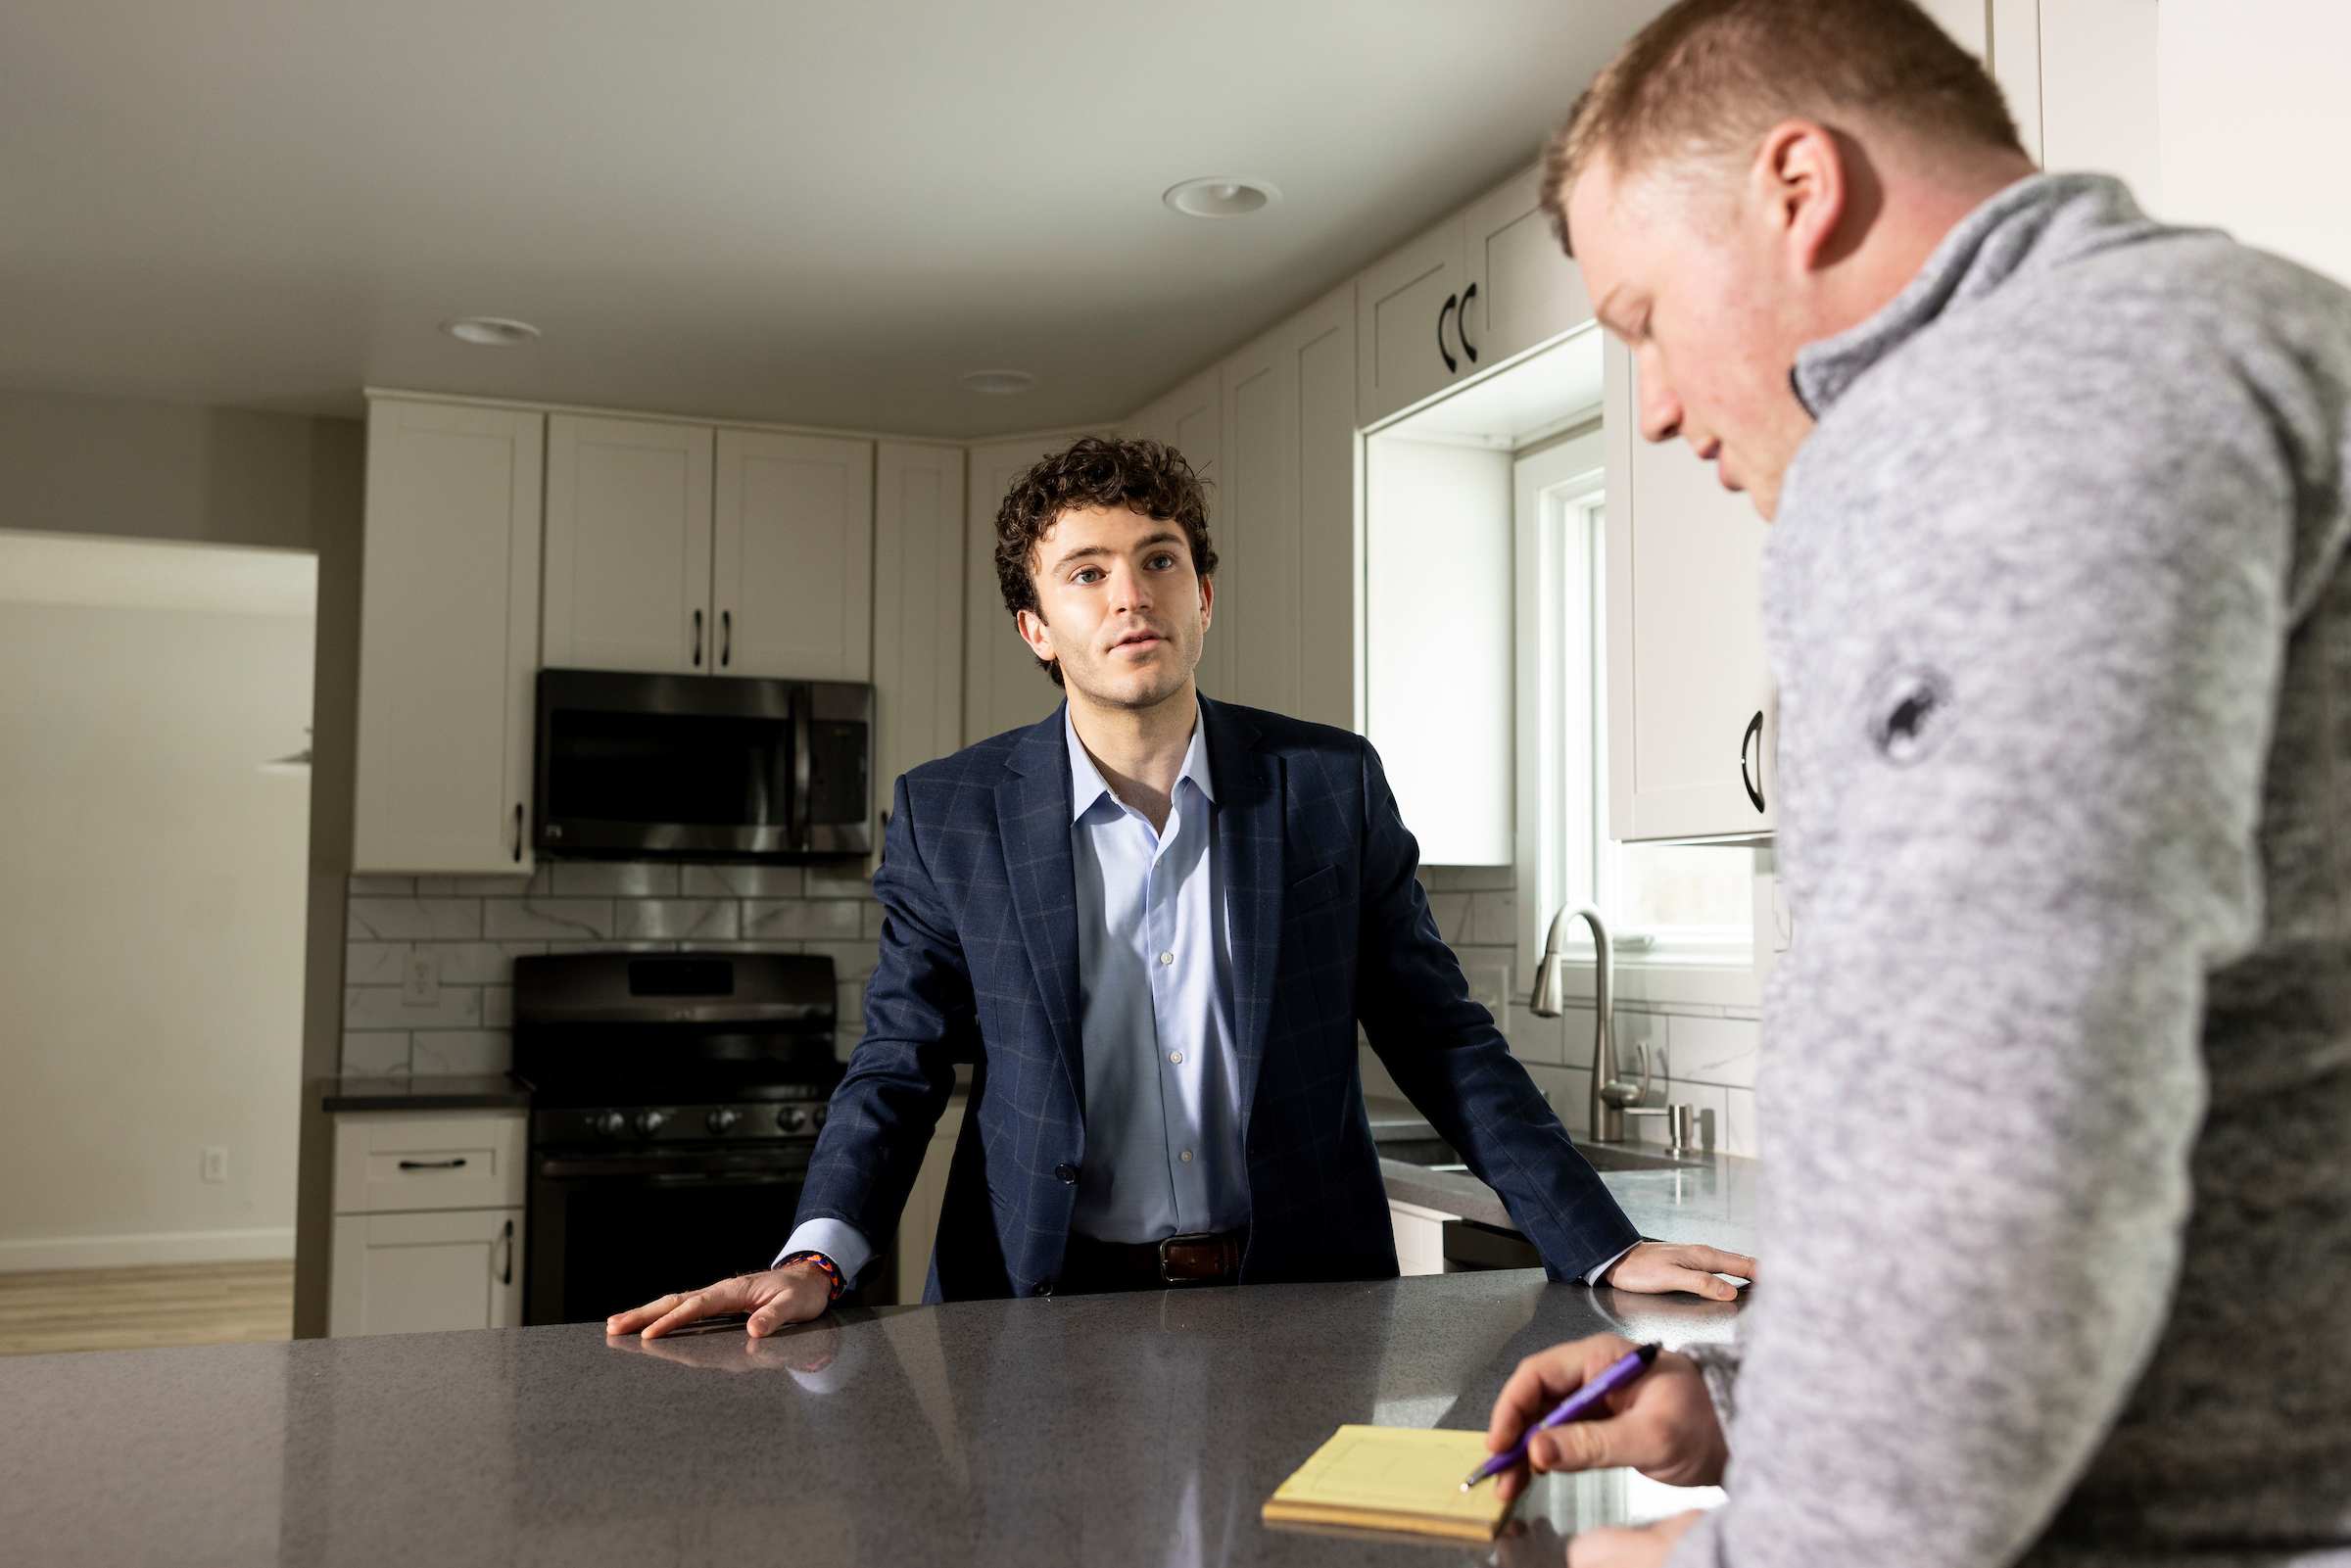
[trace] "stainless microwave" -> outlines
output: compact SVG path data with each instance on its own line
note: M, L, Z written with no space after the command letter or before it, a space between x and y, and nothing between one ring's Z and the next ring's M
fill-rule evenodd
M674 858L792 863L864 856L873 848L872 761L874 691L862 684L547 669L537 681L534 844L540 853L555 857Z

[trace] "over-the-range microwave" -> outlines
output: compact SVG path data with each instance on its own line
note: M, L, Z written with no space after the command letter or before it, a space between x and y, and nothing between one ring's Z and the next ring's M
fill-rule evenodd
M862 684L552 669L540 671L537 687L535 846L555 857L703 859L792 863L865 856L872 849L873 688Z

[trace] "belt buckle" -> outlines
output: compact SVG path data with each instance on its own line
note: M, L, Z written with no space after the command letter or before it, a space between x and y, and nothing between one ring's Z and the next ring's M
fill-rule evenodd
M1198 1282L1193 1276L1178 1276L1171 1272L1170 1249L1179 1245L1215 1244L1219 1238L1213 1233L1195 1233L1184 1235L1177 1235L1163 1239L1158 1245L1159 1271L1162 1282L1170 1284Z

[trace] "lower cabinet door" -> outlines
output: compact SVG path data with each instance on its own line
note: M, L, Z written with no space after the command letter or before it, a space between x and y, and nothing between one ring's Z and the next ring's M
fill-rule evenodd
M505 1209L342 1215L336 1219L329 1332L335 1337L518 1326L521 1320L524 1210Z

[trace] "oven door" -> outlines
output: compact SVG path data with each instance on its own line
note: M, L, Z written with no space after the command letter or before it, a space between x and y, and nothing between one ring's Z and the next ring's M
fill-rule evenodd
M804 1141L754 1146L538 1149L532 1157L524 1322L528 1325L595 1321L669 1293L694 1290L734 1274L767 1268L788 1237L797 1209L812 1144Z

